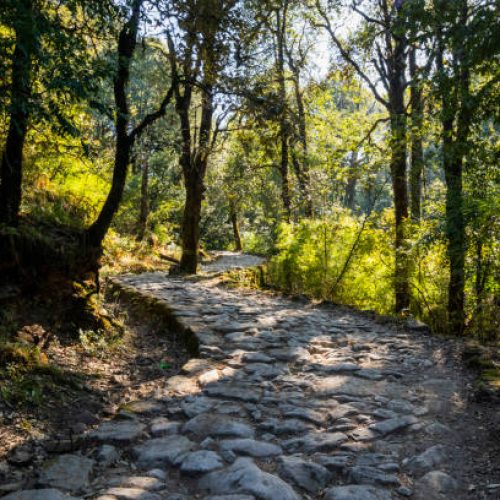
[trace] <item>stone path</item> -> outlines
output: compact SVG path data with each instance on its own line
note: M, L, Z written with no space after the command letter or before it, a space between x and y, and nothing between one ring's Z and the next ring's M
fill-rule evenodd
M88 445L83 451L60 455L44 464L36 480L37 489L10 494L5 499L54 500L82 497L103 500L176 500L200 498L207 500L294 500L299 499L354 500L481 498L470 494L464 476L468 459L461 447L461 417L464 411L463 378L453 364L452 343L378 322L366 315L341 308L315 308L308 304L262 293L222 288L210 281L192 282L158 273L119 277L120 284L145 294L152 294L170 305L178 321L195 333L199 343L199 355L183 366L182 373L167 380L149 398L133 403L87 436ZM208 271L223 270L225 257L234 266L239 257L225 255ZM500 492L491 487L492 497Z

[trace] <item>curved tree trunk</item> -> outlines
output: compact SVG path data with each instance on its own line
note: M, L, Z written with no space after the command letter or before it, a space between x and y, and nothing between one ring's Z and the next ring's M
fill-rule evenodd
M30 99L32 91L31 80L32 63L31 59L35 47L33 19L33 0L18 0L19 4L16 13L17 17L15 26L16 36L16 42L12 58L12 77L11 88L10 121L5 145L1 161L0 174L0 221L9 225L17 225L22 196L22 162L23 150L28 127Z
M230 217L232 226L235 245L235 250L240 252L243 251L243 247L241 237L239 226L238 216L238 212L234 200L230 199L229 203L230 205Z

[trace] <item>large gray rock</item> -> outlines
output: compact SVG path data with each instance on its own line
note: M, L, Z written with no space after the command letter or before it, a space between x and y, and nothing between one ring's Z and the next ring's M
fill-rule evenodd
M192 394L199 392L199 386L196 378L187 377L182 375L172 376L167 382L166 385L166 389L174 394L181 396Z
M102 424L94 431L89 434L90 438L105 442L130 442L137 439L143 435L145 428L143 424L133 421L110 421Z
M221 450L228 450L237 454L246 455L254 457L267 457L282 454L282 448L277 445L263 441L259 441L247 438L238 439L225 440L220 443Z
M42 468L40 473L39 484L74 492L78 492L88 484L93 467L94 461L90 459L76 455L66 454L58 457L45 463Z
M323 500L391 500L391 495L388 491L378 488L370 486L354 485L350 485L346 486L338 486L328 489Z
M211 472L201 479L199 483L199 488L208 490L212 494L247 494L254 495L257 499L266 500L298 500L300 498L290 486L278 477L263 471L257 467L251 459L247 458L238 458L231 466L220 471Z
M446 473L439 471L431 471L426 474L415 483L415 500L443 500L452 498L457 492L459 488L459 485L457 481Z
M373 395L375 393L380 394L384 393L382 382L375 382L359 378L340 375L336 375L334 376L330 376L320 380L315 385L315 392L317 396L324 397L345 394L351 396L356 396L360 397Z
M56 489L39 489L35 490L23 490L11 493L9 495L2 497L2 500L78 500L77 497L70 496Z
M198 451L192 452L186 455L182 462L181 471L185 473L203 473L210 472L214 470L222 468L224 464L220 456L213 451L205 450Z
M409 460L405 465L406 470L415 475L422 475L434 469L438 465L446 459L445 447L441 445L436 445L429 448L422 453L411 458Z
M280 473L282 477L292 481L299 486L311 493L314 493L326 486L331 475L329 471L323 466L313 462L303 460L298 457L282 457L281 460Z
M306 452L310 452L331 451L336 449L341 444L349 438L343 433L339 432L331 433L325 432L323 433L312 433L299 437L288 440L283 443L284 448L290 451L302 450Z
M195 444L185 436L174 435L150 440L134 448L135 453L141 466L146 466L150 467L161 466L166 464L173 465L179 464L180 458L190 451L191 451Z
M201 438L210 437L237 437L246 438L253 437L255 433L254 429L247 424L237 419L224 415L210 413L204 413L190 419L182 428L182 432L187 433L191 433Z

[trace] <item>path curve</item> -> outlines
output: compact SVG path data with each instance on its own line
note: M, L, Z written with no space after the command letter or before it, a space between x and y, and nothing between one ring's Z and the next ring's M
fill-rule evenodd
M463 446L464 433L475 423L467 408L465 377L455 363L455 343L397 327L374 317L340 307L316 308L310 304L259 292L223 288L214 280L191 281L157 272L114 278L119 285L146 296L153 296L167 304L180 327L195 334L199 344L199 356L185 364L180 374L167 380L143 400L128 405L127 410L86 436L94 445L83 452L60 456L41 469L36 483L41 490L14 493L4 498L58 500L70 495L102 500L130 499L283 500L310 499L339 500L434 499L491 498L469 487L470 456ZM249 257L231 253L204 267L206 273L248 265Z

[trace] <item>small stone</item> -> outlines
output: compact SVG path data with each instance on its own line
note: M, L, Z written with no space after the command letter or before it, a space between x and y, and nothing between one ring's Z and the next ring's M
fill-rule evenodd
M370 425L369 428L385 436L389 434L403 429L409 426L418 422L417 418L411 415L399 417L386 420Z
M238 454L262 458L282 454L282 448L279 446L274 444L261 441L257 441L252 439L235 439L231 440L225 440L220 443L221 450L229 450Z
M102 424L94 431L89 434L90 438L106 442L130 442L137 439L143 435L145 428L144 424L132 421L110 421Z
M206 473L223 467L224 465L220 456L216 452L205 450L192 452L187 454L183 460L181 466L181 471L185 473Z
M303 460L297 457L281 457L281 463L280 472L283 477L293 481L293 482L307 491L314 493L324 488L330 478L330 472L324 467L316 463Z
M375 467L363 466L355 466L350 469L350 476L353 482L357 484L365 484L386 486L391 485L399 486L400 482L397 476L393 474L387 474Z
M203 386L217 381L220 378L220 374L218 370L214 369L204 373L198 377L198 380L199 384Z
M110 480L108 484L111 486L126 488L135 488L143 490L155 491L164 488L165 484L162 480L154 477L142 476L131 476L127 477L115 477Z
M189 375L193 375L211 368L211 364L209 360L205 359L199 359L193 358L183 365L181 371L184 374Z
M255 403L259 401L261 396L261 391L257 389L240 384L224 384L219 383L214 385L207 385L204 390L206 394L212 397L218 397L241 400L247 402L251 402Z
M101 467L107 467L115 463L119 458L119 453L117 449L113 445L103 444L98 450L96 456L97 461Z
M150 431L153 436L157 436L177 434L179 432L181 424L180 422L171 421L163 417L159 417L154 419L151 423Z
M309 434L305 436L295 438L285 441L282 445L289 451L294 451L298 449L301 449L306 452L321 451L331 451L337 448L342 443L349 438L344 434L339 432L333 433L323 433Z
M350 456L321 456L316 459L320 464L324 466L328 469L332 471L343 473L346 468L349 464L350 460Z
M199 392L199 387L196 379L180 375L171 377L168 381L167 380L166 389L174 394L181 396L192 394Z
M388 491L370 486L352 485L346 486L338 486L328 489L322 500L391 500L391 495Z
M172 465L176 465L180 457L182 457L194 447L194 443L184 436L174 435L166 437L158 438L147 441L140 445L135 447L134 451L138 459L138 463L142 466L161 466L167 464Z
M241 421L224 415L210 414L205 413L197 416L186 422L182 429L182 433L191 433L199 437L233 437L253 437L255 432L253 428Z
M45 486L49 486L69 491L77 492L87 486L92 468L93 470L94 461L83 456L65 454L58 457L54 460L48 461L43 465L40 473L39 484Z
M413 490L405 486L401 486L395 491L400 495L406 497L411 497L413 494Z

